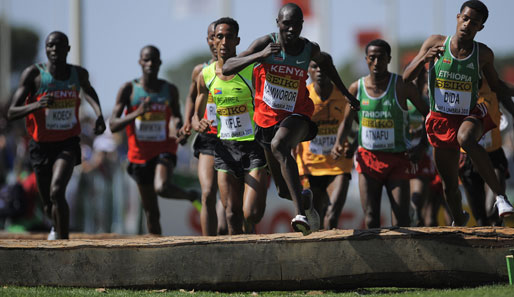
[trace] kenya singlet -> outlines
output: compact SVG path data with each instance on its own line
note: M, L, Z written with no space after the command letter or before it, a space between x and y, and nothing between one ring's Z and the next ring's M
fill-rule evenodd
M142 164L162 153L167 152L175 154L177 149L177 145L174 138L169 138L169 124L172 113L170 104L171 98L169 83L163 82L159 93L149 93L145 91L138 78L137 79L132 82L132 94L130 104L126 110L126 115L136 110L145 98L150 97L150 111L141 116L137 117L134 122L126 126L126 130L128 139L128 158L131 163Z
M253 101L252 75L254 64L250 65L235 75L232 79L225 81L217 77L215 73L216 63L212 63L202 71L206 86L212 95L214 103L217 107L218 133L218 137L223 140L244 141L254 141L255 122L252 120L254 111Z
M307 71L311 57L311 50L312 44L306 39L304 49L298 56L292 56L287 54L282 50L280 54L268 56L261 64L257 64L254 70L255 80L255 123L261 127L266 128L275 125L291 114L295 113L304 115L310 118L314 109L313 104L308 95L306 87L306 81L308 77ZM274 42L278 42L278 34L274 33L270 35Z
M448 36L444 44L445 50L443 55L430 67L429 76L429 88L430 110L446 114L465 115L469 115L471 110L476 106L478 96L479 66L479 48L478 43L473 42L473 51L469 56L463 59L458 59L453 56L450 49L451 40L452 36Z
M360 111L358 112L359 120L359 145L365 149L372 151L393 152L402 152L410 148L410 143L407 137L408 112L402 109L398 103L396 95L396 86L399 75L391 73L391 75L387 89L383 95L379 97L373 97L369 96L365 88L364 77L360 78L358 84L358 92L356 97L360 102Z
M26 104L38 101L45 95L54 97L54 102L46 108L40 109L27 115L26 120L26 125L28 132L36 142L53 142L62 141L71 137L79 135L81 131L78 114L80 103L80 87L78 73L75 66L70 65L70 77L66 80L57 80L48 72L46 64L38 64L36 65L40 72L41 81L40 86L34 95L28 97Z

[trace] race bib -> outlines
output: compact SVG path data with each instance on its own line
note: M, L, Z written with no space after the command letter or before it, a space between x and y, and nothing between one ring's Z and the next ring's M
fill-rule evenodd
M263 96L263 101L270 107L274 109L287 110L285 111L293 112L294 110L298 94L298 90L300 82L299 80L280 76L273 75L268 73L265 80Z
M371 150L386 149L394 149L395 145L394 125L394 121L390 119L375 119L363 118L361 122L362 123L361 132L361 136L362 146L367 149Z
M310 151L314 154L323 155L329 155L332 149L335 144L336 138L336 134L331 134L333 135L318 135L313 139L310 142L309 147Z
M208 102L206 106L206 111L207 119L210 121L212 121L212 126L216 127L217 125L216 109L216 105L213 100L211 93L209 92L208 98Z
M435 82L434 94L436 111L438 111L448 114L469 115L471 102L472 86L472 82L464 82L437 78Z
M156 114L146 114L142 117L136 118L135 123L135 130L136 138L141 141L160 142L166 140L166 123L164 115Z
M241 105L237 106L227 107L216 109L219 116L221 124L219 133L220 139L229 139L242 137L254 134L253 133L252 121L251 120L246 105Z
M72 129L77 122L75 115L75 107L67 108L56 108L48 107L45 112L46 116L46 130L68 130Z

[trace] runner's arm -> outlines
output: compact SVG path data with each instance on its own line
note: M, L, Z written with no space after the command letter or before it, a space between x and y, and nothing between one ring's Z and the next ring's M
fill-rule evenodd
M341 79L336 69L330 56L326 54L321 52L319 46L315 43L311 42L312 46L312 60L318 64L323 73L326 73L331 80L334 84L341 92L346 98L354 110L359 110L360 104L358 100L349 92L344 84Z
M92 86L89 80L89 75L86 69L81 67L77 67L78 74L79 78L79 82L85 98L87 102L91 105L97 117L95 122L94 133L97 135L101 134L105 131L106 127L105 122L103 117L99 100L98 96L95 90Z
M357 119L357 111L349 104L345 107L344 116L344 120L340 124L337 132L335 144L331 151L331 155L333 159L337 159L344 154L344 144L347 139L349 134L350 134L353 121ZM358 80L350 85L349 91L351 95L355 97L357 93L358 87Z
M407 66L403 73L403 77L406 82L410 82L416 79L419 74L419 72L423 69L425 64L432 62L437 58L444 53L444 43L445 37L441 35L432 35L424 42L418 53L411 62Z
M179 134L181 128L183 124L182 116L180 108L179 93L178 88L173 84L167 83L169 88L170 96L170 107L172 112L170 120L168 124L169 133L168 137L176 137L178 142L184 144L187 137L184 135Z
M208 90L203 77L203 71L201 71L197 78L197 96L195 102L195 108L194 113L192 119L192 126L195 131L203 133L207 131L212 123L212 120L210 121L204 118L204 114L206 107L208 99L209 90Z
M125 108L129 106L130 99L132 91L132 85L129 81L122 86L118 92L116 100L109 123L112 133L117 132L121 130L145 112L145 104L143 103L134 111L128 114L124 117L121 116Z
M505 96L497 95L498 100L511 115L514 116L514 103L512 99L512 96ZM504 84L507 88L508 87L506 83L502 80L500 80L500 84Z
M281 47L279 43L273 43L270 36L263 36L252 43L247 50L235 57L230 58L223 64L222 71L223 75L232 75L238 73L252 63L259 62L270 55L280 53Z
M498 74L494 66L494 55L493 51L484 44L480 43L479 45L480 47L479 51L480 55L480 60L481 70L487 81L492 91L497 94L498 98L503 97L509 97L514 96L514 88L510 87L506 84L501 82Z
M28 96L33 96L36 91L36 85L35 80L39 75L39 71L35 65L32 65L24 70L24 72L22 73L19 85L14 93L12 98L12 102L9 108L7 115L7 120L12 121L23 117L35 111L46 107L51 104L52 99L48 95L44 101L42 97L42 99L26 105L24 103Z
M191 82L185 104L184 119L184 124L181 129L179 133L186 135L191 135L191 129L192 127L191 122L194 112L195 104L195 100L197 96L197 85L196 81L198 74L202 71L203 65L199 64L193 69L192 73Z

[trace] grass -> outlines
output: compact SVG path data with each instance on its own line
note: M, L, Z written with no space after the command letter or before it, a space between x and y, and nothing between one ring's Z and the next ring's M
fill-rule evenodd
M0 296L7 296L11 297L20 296L67 296L76 297L103 296L155 296L208 297L215 297L230 296L237 297L241 296L256 297L297 296L308 296L339 297L362 296L371 297L376 296L415 297L476 297L480 296L495 297L509 297L514 296L514 286L506 284L499 284L470 288L448 289L397 288L365 288L343 291L281 291L259 292L238 292L226 293L203 291L169 290L164 289L160 290L143 290L111 289L69 288L47 287L17 287L3 286L0 290Z

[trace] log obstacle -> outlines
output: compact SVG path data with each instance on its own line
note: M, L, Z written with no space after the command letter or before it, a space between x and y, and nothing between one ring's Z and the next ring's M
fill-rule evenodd
M413 227L363 230L333 230L316 232L305 237L298 233L285 233L265 235L246 235L213 237L191 236L150 237L72 234L70 240L45 241L43 235L34 239L36 235L14 238L4 235L0 237L0 285L35 286L157 288L234 291L293 290L314 289L331 290L381 286L408 287L456 287L509 282L505 258L514 245L514 229L501 227L453 227L417 228Z

